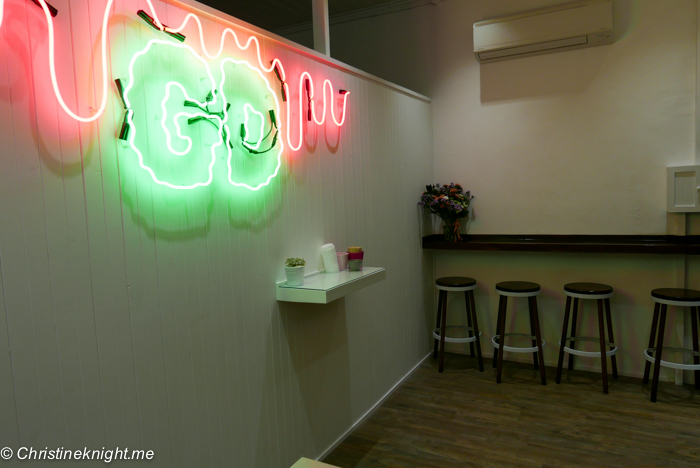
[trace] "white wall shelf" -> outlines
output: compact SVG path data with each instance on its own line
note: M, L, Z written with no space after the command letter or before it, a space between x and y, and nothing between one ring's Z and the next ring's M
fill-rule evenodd
M302 286L288 286L286 281L276 283L276 299L279 301L326 304L353 292L386 279L386 268L372 267L364 267L362 271L351 271L347 270L336 273L315 272L306 276Z

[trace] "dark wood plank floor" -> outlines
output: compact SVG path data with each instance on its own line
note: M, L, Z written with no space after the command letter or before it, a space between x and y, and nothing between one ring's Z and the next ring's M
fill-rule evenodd
M661 382L657 404L649 402L650 384L642 387L641 380L623 377L610 381L610 394L602 394L600 374L565 370L561 385L554 383L555 369L547 368L548 385L541 386L537 372L529 365L504 362L503 383L497 385L490 360L485 360L485 373L478 372L474 358L447 354L445 373L439 374L434 360L427 361L339 446L322 461L342 468L361 467L700 467L700 393L688 385L681 387Z

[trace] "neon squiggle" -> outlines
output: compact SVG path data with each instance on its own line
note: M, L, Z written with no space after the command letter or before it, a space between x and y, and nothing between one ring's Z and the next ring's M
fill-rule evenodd
M291 107L291 97L286 79L286 73L280 60L276 58L270 62L270 66L266 67L262 60L260 44L256 36L250 36L244 45L240 42L235 32L227 27L222 34L217 54L211 54L206 48L205 44L203 27L199 18L192 13L188 13L179 28L167 28L161 23L151 0L146 0L154 21L160 30L175 33L182 32L191 18L197 23L202 51L209 59L218 59L223 52L227 34L233 36L235 43L240 50L246 50L255 42L258 64L260 69L267 73L271 72L277 67L284 90L287 96L287 139L290 149L297 151L301 146L303 128L302 121L301 102L303 79L304 75L310 77L309 72L303 72L300 78L300 92L299 96L300 108L299 118L300 140L298 146L292 145L289 127L292 120ZM88 117L82 117L73 112L66 104L61 94L56 75L55 64L55 43L53 21L49 10L44 0L38 0L46 18L49 36L49 60L51 79L56 97L60 105L69 116L80 122L87 123L95 121L103 114L106 107L108 86L107 69L107 55L108 23L114 0L108 0L103 17L101 34L102 76L102 100L99 107L95 113ZM332 104L333 88L329 80L325 80L322 91L323 97L323 113L320 122L316 117L314 106L311 111L315 122L321 126L325 120L326 106L331 107L331 113L336 126L342 126L345 120L348 93L343 94L342 117L340 121L336 119ZM4 8L4 0L0 0L0 26L2 25ZM329 99L326 98L326 88L329 88ZM313 83L310 90L313 95Z
M323 87L323 116L321 120L316 119L315 110L313 103L313 95L314 89L313 80L308 72L303 72L300 77L299 84L299 118L300 140L298 145L293 145L290 134L291 120L291 97L286 80L286 73L280 60L276 58L271 61L269 67L265 67L262 59L259 41L255 36L250 36L244 45L240 42L235 32L227 27L222 34L218 51L213 55L207 50L204 40L203 27L199 18L192 13L187 14L181 25L177 28L165 28L160 21L150 0L146 0L152 12L155 23L161 30L176 33L182 32L191 18L197 23L200 36L200 41L203 53L212 60L218 59L223 52L227 34L233 37L237 47L244 51L248 49L252 43L255 43L259 68L268 73L274 70L277 64L287 99L287 139L290 149L296 151L300 149L302 142L303 125L301 97L303 93L304 77L308 77L311 84L311 110L314 121L319 125L323 125L325 121L326 106L330 107L333 120L337 126L342 126L345 120L348 92L343 94L343 108L341 120L336 119L331 100L333 95L333 87L329 79L325 79ZM328 88L330 93L329 99L326 99L325 89Z
M82 117L72 112L65 102L61 94L57 81L55 65L55 43L53 21L50 11L44 0L38 0L46 18L48 28L49 42L49 58L50 72L52 83L57 100L66 113L74 119L84 123L88 123L97 120L103 113L106 107L107 101L107 44L109 11L111 11L113 0L108 0L103 19L101 34L102 74L103 74L102 93L102 101L97 111L91 117ZM3 10L4 0L0 0L0 11ZM0 25L2 19L0 14Z
M314 102L314 91L315 87L312 78L308 72L303 72L299 81L299 142L296 146L292 144L292 139L290 134L291 124L287 125L287 140L292 150L296 151L300 149L303 139L303 121L302 116L303 110L302 97L305 79L309 81L309 103L312 117L314 122L318 125L324 125L326 116L326 102L332 100L333 92L333 87L329 79L325 79L322 90L323 98L323 112L321 120L317 119ZM345 92L344 96L342 117L339 122L334 113L332 102L330 105L332 119L337 126L343 126L346 114L347 96L350 92ZM291 120L290 104L291 100L287 100L287 110L288 120ZM329 95L327 100L325 90L329 89ZM288 97L289 93L286 87L285 91ZM287 87L286 82L283 86Z

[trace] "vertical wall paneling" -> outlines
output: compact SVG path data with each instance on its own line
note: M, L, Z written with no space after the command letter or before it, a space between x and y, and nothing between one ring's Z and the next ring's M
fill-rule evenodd
M70 161L70 135L77 130L77 126L63 126L59 118L59 106L55 99L45 99L46 93L51 87L46 85L34 87L36 102L37 134L42 176L44 212L46 224L49 270L51 278L50 294L55 331L56 350L60 375L60 389L63 406L63 418L46 418L56 424L62 424L65 429L65 444L70 445L83 442L87 434L87 413L84 403L84 384L80 345L77 336L77 324L73 280L80 274L74 270L71 256L68 215L66 201L66 174L70 174L70 169L62 171L64 160L68 167L75 162ZM34 74L35 83L47 75L47 63L41 49L37 49L33 61L35 65ZM44 33L45 29L32 15L42 11L36 11L30 16L32 25L29 31L32 38ZM70 39L70 30L63 26L56 32ZM74 103L74 95L69 88L66 93L66 101ZM67 45L70 51L70 41Z
M40 86L34 88L38 173L40 185L27 199L41 197L43 227L36 223L36 228L44 229L45 246L36 248L36 244L28 246L28 264L37 264L32 254L41 255L49 272L41 291L35 290L31 295L36 307L35 335L41 344L37 349L37 355L52 354L53 361L51 370L39 366L39 379L44 380L46 408L43 412L47 433L59 435L65 443L72 443L85 434L80 416L82 411L76 407L76 382L70 376L77 374L74 343L70 332L72 327L67 308L70 299L64 292L67 285L62 273L67 266L64 208L62 201L62 182L60 178L52 177L50 165L42 164L53 154L60 154L60 147L53 135L59 134L58 121L55 102L45 106L44 87ZM33 79L35 84L46 75L46 63L38 49L33 57L34 64L43 61L44 67L35 66ZM41 23L31 18L32 12L28 10L30 38L40 35ZM39 280L43 275L30 273L30 277ZM48 388L57 388L61 391L52 391ZM69 435L70 430L76 431Z
M279 57L286 68L293 113L288 117L280 94L281 120L303 144L298 152L285 148L280 174L256 193L226 184L226 154L217 154L213 184L187 192L155 185L128 144L116 139L125 113L112 79L128 79L128 61L153 38L168 39L135 16L149 5L141 0L115 0L107 32L101 31L105 0L54 0L60 14L55 19L57 80L67 106L82 117L94 114L102 100L101 34L109 34L107 109L95 123L77 123L64 112L54 95L49 76L47 29L42 11L31 2L7 1L0 37L0 140L0 380L0 435L9 447L124 448L154 450L156 466L289 467L302 456L315 458L328 449L430 350L424 304L431 291L424 289L423 275L430 268L420 247L420 229L414 208L416 192L433 174L430 102L336 63L330 63L245 27L234 19L201 14L197 3L153 1L163 23L177 26L190 11L200 15L209 52L217 50L224 28L233 27L243 44L251 34L259 37L263 62ZM305 257L308 273L323 268L319 246L329 241L342 251L352 244L364 247L367 265L387 267L387 280L327 305L278 303L273 285L284 278L283 263L287 257ZM332 80L334 105L340 103L338 89L350 90L346 123L338 129L328 111L323 127L306 121L305 94L299 95L299 76L307 70L314 79L316 112L323 111L323 80ZM175 80L189 69L187 51L170 50L136 64L135 81ZM225 68L233 90L265 100L266 92L236 67ZM160 101L134 93L131 106L144 119L160 120ZM225 56L257 62L255 45L242 52L228 36ZM163 143L159 131L141 131L147 157ZM193 173L208 163L208 148L185 161ZM196 22L186 27L187 44L200 51ZM193 140L207 138L205 128L191 126ZM266 74L276 93L281 87L273 74ZM218 61L208 60L218 82ZM250 165L263 163L265 156L250 157ZM288 147L285 127L279 138Z
M10 350L5 301L4 284L2 277L1 264L0 267L0 308L0 378L4 384L0 388L0 397L4 403L0 408L0 417L4 424L0 428L0 436L5 444L17 446L19 442L18 425L16 406L15 389ZM19 461L15 465L10 461L10 466L19 466Z
M37 355L39 347L34 328L35 318L34 305L31 300L31 277L33 273L28 257L26 244L35 241L37 250L45 247L45 243L38 239L37 229L33 229L37 218L36 198L30 203L27 189L35 181L38 170L36 146L32 140L21 135L35 135L34 98L31 90L32 81L31 59L25 47L23 60L16 62L23 66L22 70L10 68L11 80L26 81L29 89L11 86L7 96L12 107L11 112L15 139L14 160L3 158L5 164L11 161L6 172L15 175L15 181L9 182L9 186L17 185L16 191L8 199L8 222L2 224L5 237L3 244L3 267L8 272L4 276L8 316L8 328L11 334L9 339L14 362L18 363L14 375L16 388L21 389L16 394L20 438L24 436L35 443L44 443L46 425L43 420L44 394L40 377L40 363ZM27 45L29 37L26 8L16 7L6 12L7 22L11 16L16 19L16 29L6 31L6 37L10 36L13 48L23 42Z
M0 112L6 117L4 125L0 126L0 138L5 143L5 147L8 151L0 152L1 165L9 170L0 172L0 199L6 201L0 205L0 365L0 379L3 383L0 387L0 399L4 402L0 407L0 419L3 423L0 427L0 438L9 445L17 446L20 440L17 410L16 386L12 362L10 336L10 319L7 314L8 307L12 305L5 288L14 282L10 279L5 280L5 275L8 265L2 261L4 249L6 249L11 235L8 229L16 230L18 226L12 226L8 221L13 218L12 213L16 213L18 206L17 196L18 192L16 170L12 170L15 165L14 155L15 151L11 103L9 92L10 75L7 68L8 58L10 52L5 30L0 32L0 63L6 64L0 70L0 81L7 84L0 87L4 99L0 99ZM10 466L19 466L19 461L14 464L10 461Z

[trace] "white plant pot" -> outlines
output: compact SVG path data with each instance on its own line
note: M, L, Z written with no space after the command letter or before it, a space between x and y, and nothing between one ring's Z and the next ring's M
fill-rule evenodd
M287 286L299 286L303 285L304 279L305 266L289 267L284 266L287 280Z

